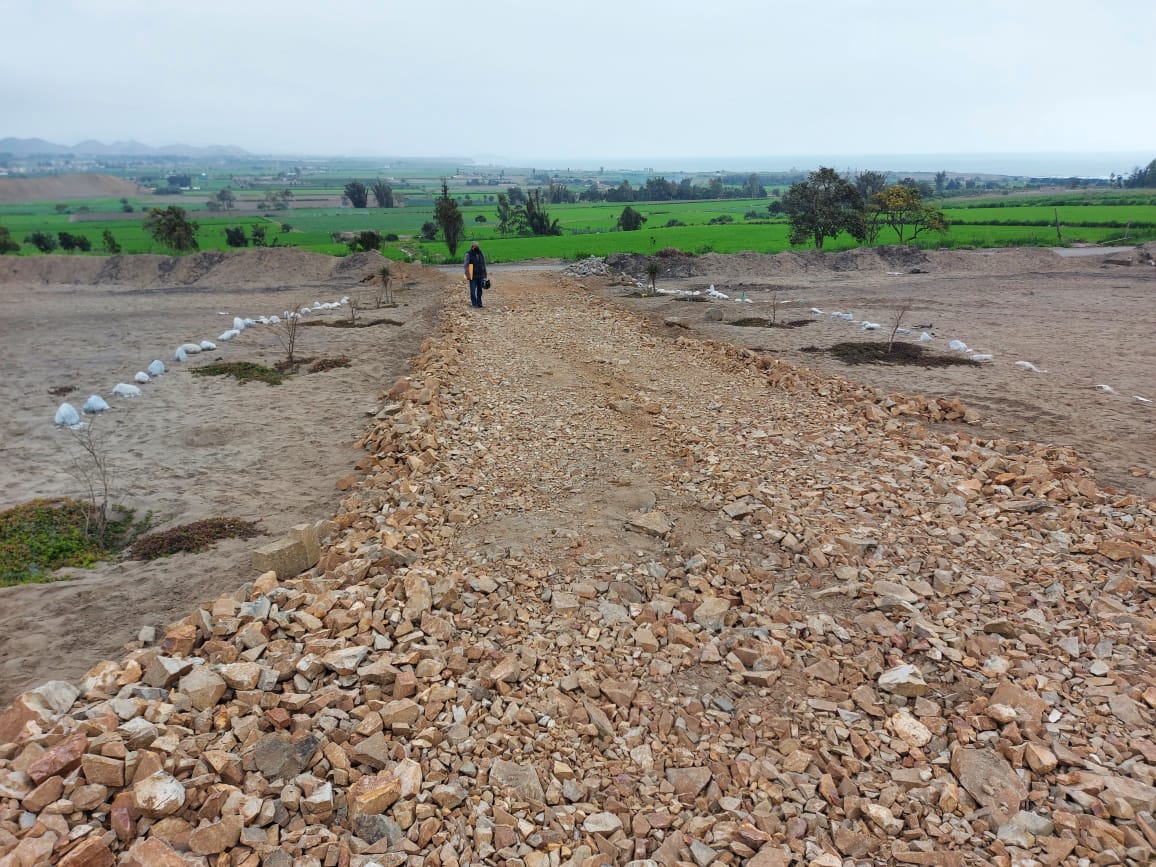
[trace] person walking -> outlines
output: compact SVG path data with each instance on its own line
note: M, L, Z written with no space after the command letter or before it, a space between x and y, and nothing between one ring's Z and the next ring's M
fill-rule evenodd
M487 274L485 257L477 242L473 242L465 256L464 264L465 274L469 284L471 306L479 308L483 307L482 300L483 289Z

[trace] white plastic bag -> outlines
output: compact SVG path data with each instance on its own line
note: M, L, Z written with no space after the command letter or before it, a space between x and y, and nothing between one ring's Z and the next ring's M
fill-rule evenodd
M112 390L113 394L122 397L131 398L140 396L142 392L138 386L126 383L118 383Z
M151 362L147 369L149 374L154 377L162 375L166 372L166 368L163 362L158 359Z
M81 416L72 404L66 402L61 404L54 416L54 422L57 426L70 427L74 427L81 424Z
M99 395L93 393L85 402L82 407L82 411L87 414L96 414L110 409L110 405Z
M141 384L145 384L151 381L149 374L143 371L138 371L134 377L135 382Z

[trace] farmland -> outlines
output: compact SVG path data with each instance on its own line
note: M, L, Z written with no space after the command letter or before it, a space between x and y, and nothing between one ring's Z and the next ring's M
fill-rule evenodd
M398 239L385 241L381 252L392 259L440 263L452 260L443 241L421 239L422 225L433 220L433 202L440 190L440 177L432 177L428 167L392 168L389 180L402 206L393 208L355 208L342 198L344 184L355 177L370 185L381 173L366 164L324 168L301 178L295 171L259 176L202 172L188 189L155 196L143 188L138 196L120 199L54 200L0 204L0 222L19 243L35 232L87 237L94 255L105 252L102 243L107 230L124 253L167 253L142 229L147 209L178 204L199 224L200 250L227 250L225 228L263 226L267 243L342 256L348 249L338 234L371 230ZM542 258L571 259L614 252L651 253L671 246L691 253L780 252L791 248L787 221L767 208L788 185L770 187L768 197L628 203L646 219L639 231L619 231L616 226L626 202L547 204L550 220L556 220L563 234L552 236L501 235L497 229L497 196L511 187L544 189L548 180L578 192L594 181L575 173L547 177L529 170L501 169L448 178L449 192L459 202L467 241L479 240L493 263ZM925 248L954 249L1087 243L1142 242L1156 238L1156 194L1142 190L1064 190L1033 194L1009 188L993 195L933 199L952 224L945 235L923 233L914 243ZM225 188L235 195L227 210L211 210L212 198ZM824 250L843 250L859 245L848 235L828 239ZM875 243L895 243L893 232L884 228ZM269 197L289 191L274 209ZM19 253L34 256L35 248L25 243ZM645 176L633 175L632 183L645 184ZM611 184L631 179L615 173Z

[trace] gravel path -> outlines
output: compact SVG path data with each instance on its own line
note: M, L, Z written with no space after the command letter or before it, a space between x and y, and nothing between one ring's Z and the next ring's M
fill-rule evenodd
M508 274L475 311L460 297L405 379L394 384L365 444L374 455L336 520L313 573L279 582L271 574L203 607L159 640L86 680L80 703L0 754L0 847L50 845L55 854L133 851L127 865L189 849L202 865L227 850L234 864L458 865L742 864L758 865L1150 863L1156 846L1153 635L1154 516L1150 502L1100 492L1071 451L929 431L929 421L967 416L959 402L892 395L647 324L566 278ZM80 788L82 778L111 780L79 807L34 824L21 818ZM147 752L151 784L135 777L117 815L118 777L139 765Z

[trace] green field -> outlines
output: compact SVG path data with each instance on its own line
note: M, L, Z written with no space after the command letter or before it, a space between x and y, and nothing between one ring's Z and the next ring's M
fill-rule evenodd
M101 199L0 204L0 222L19 243L33 232L68 233L89 238L94 256L102 254L102 232L110 231L125 253L168 253L142 229L147 209L179 203L200 225L198 241L201 250L226 250L225 227L265 225L268 243L336 255L349 252L334 234L372 230L400 237L384 245L382 254L395 259L415 258L428 263L456 262L442 241L420 241L421 225L433 219L433 199L440 191L440 180L419 168L391 168L395 191L406 198L406 207L357 209L338 205L344 183L354 178L370 184L380 173L361 171L355 165L314 174L293 188L292 204L285 209L255 211L267 192L286 188L280 177L247 178L235 191L237 211L209 211L205 204L214 191L236 182L234 175L196 176L198 189L181 194L130 199L133 213L125 213L120 199ZM542 237L499 236L495 197L514 182L526 189L534 186L507 174L500 183L452 181L449 188L459 202L465 225L465 242L479 240L493 263L540 258L574 258L618 252L653 253L671 246L690 253L779 252L790 249L786 219L769 214L770 198L648 202L629 203L647 219L639 231L623 232L615 227L626 203L585 203L546 205L551 219L557 219L563 235ZM1058 242L1054 223L1058 212L1064 243L1120 241L1141 242L1156 238L1156 194L1143 190L1075 191L1042 195L1010 194L934 200L953 224L947 235L921 234L915 243L926 248L973 248L1011 246L1051 246ZM859 246L846 235L828 240L824 250L841 250ZM894 233L884 228L876 243L895 243ZM39 255L31 245L24 244L19 255ZM590 181L574 178L575 190Z

